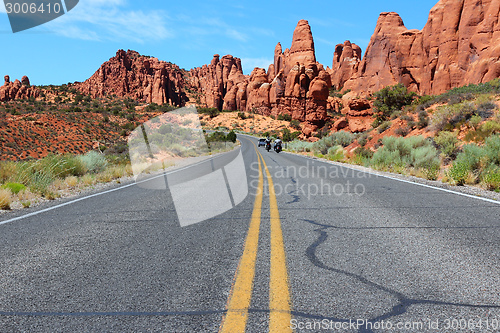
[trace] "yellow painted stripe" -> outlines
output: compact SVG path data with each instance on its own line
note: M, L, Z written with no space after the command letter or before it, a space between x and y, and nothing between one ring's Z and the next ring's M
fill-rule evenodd
M263 158L262 160L266 173L269 191L270 209L271 245L270 279L269 302L270 311L269 330L270 333L277 333L292 332L291 325L291 300L289 288L289 283L286 264L286 257L283 237L277 201L273 181L271 175Z
M250 306L255 272L255 268L258 246L261 217L261 212L263 196L263 174L260 161L261 157L259 155L259 173L258 192L255 199L253 211L249 228L245 243L244 250L237 270L236 277L228 302L227 313L223 322L220 332L225 333L232 333L245 332L246 325L248 317L248 310Z

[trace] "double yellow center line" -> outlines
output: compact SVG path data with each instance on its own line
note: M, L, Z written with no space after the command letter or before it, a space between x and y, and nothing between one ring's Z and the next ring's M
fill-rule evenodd
M264 183L264 168L269 190L270 210L270 225L271 235L270 239L271 251L270 271L269 300L270 317L269 322L269 332L293 332L290 325L291 319L291 299L289 289L285 251L277 200L271 175L262 156L255 147L259 162L259 171L258 190L255 200L250 224L243 252L236 274L234 283L228 300L227 313L222 323L220 333L232 333L245 332L251 300L257 255L261 218Z

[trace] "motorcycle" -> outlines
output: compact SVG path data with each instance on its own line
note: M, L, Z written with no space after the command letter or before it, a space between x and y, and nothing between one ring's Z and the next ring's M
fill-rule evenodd
M282 147L281 144L276 144L274 148L275 152L278 153L282 151Z
M271 148L271 144L268 142L267 141L265 148L268 152L269 152Z

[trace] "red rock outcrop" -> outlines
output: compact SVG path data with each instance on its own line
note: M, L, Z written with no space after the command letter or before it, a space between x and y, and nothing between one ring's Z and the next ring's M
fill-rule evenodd
M351 78L358 70L358 67L361 60L361 49L357 44L353 44L349 41L345 41L344 44L340 44L336 45L335 50L333 57L332 69L327 68L327 71L330 73L331 77L332 84L335 89L340 90L344 87L345 82Z
M452 88L472 83L475 84L489 81L500 76L500 0L441 0L431 9L427 23L422 30L408 30L397 13L382 13L379 18L375 30L363 59L359 65L358 70L343 87L358 92L375 92L386 86L401 83L420 94L440 94Z
M121 97L127 96L150 103L163 104L167 103L173 105L182 106L186 101L186 97L184 91L184 86L183 71L176 65L150 57L142 56L138 53L130 50L126 52L120 49L113 58L106 62L88 79L84 83L75 83L75 88L86 94L90 95L94 98L114 94Z
M4 85L0 87L0 102L4 102L17 99L23 99L32 97L36 98L40 95L40 91L36 87L32 87L29 80L27 76L23 76L21 81L17 80L17 79L13 82L10 81L10 78L7 74L4 78Z
M222 109L235 110L242 105L242 97L246 102L246 94L238 93L239 89L243 89L246 84L248 79L243 73L241 63L241 59L228 55L223 56L221 60L217 53L213 58L210 64L197 68L191 69L187 83L190 88L196 90L199 94L199 103L208 107L215 107L222 111Z
M192 69L188 81L190 87L199 93L199 103L205 106L234 111L238 110L276 116L287 113L291 117L305 123L302 127L304 136L310 136L320 127L325 124L327 117L327 109L331 104L327 102L331 80L330 75L324 69L322 65L316 62L313 37L308 21L302 20L298 22L293 35L291 48L283 51L279 42L274 51L274 63L269 66L267 70L255 67L250 76L243 75L240 59L228 55L219 60L219 55L215 55L210 65Z

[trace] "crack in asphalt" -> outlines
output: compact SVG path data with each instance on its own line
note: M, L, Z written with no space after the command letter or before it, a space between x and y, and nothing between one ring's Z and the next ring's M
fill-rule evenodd
M329 225L321 224L311 220L304 219L305 222L321 227L313 231L320 233L318 239L306 249L306 255L313 265L319 268L331 271L335 273L341 274L356 280L368 286L389 294L396 298L398 302L390 311L374 318L369 319L370 322L378 322L406 313L409 307L422 304L438 306L440 305L461 307L478 308L491 308L500 309L500 305L477 305L465 303L458 303L420 299L413 299L401 293L371 281L360 275L340 269L328 266L321 261L316 255L317 248L327 240L329 234L324 230L331 229L366 229L364 228L345 228ZM341 319L322 316L317 316L316 319L324 319L345 322L350 320L348 319ZM373 331L362 328L358 332L373 332Z
M287 194L291 196L294 199L291 201L289 201L284 204L290 204L295 203L300 201L300 196L297 194L293 194L298 192L298 190L293 190L287 193ZM293 184L297 184L297 180L292 177L290 177L290 179Z

